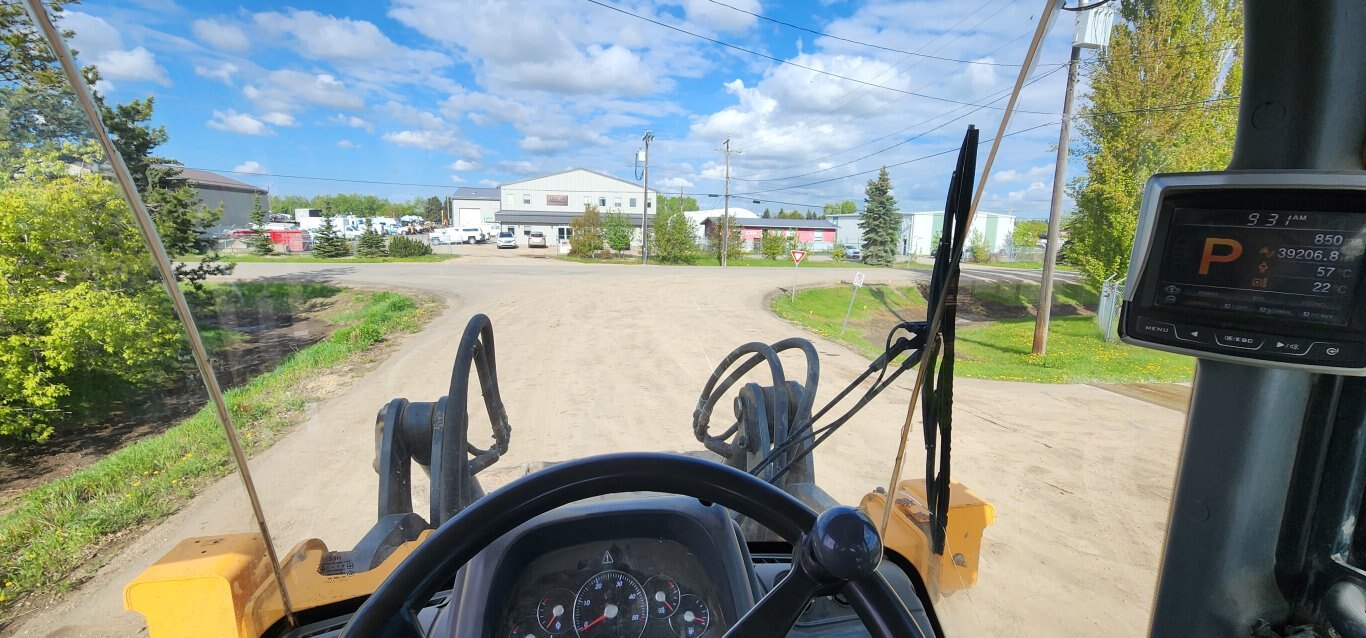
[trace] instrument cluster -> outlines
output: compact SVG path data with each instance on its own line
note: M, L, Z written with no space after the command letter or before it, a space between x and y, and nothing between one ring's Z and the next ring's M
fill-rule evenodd
M516 638L699 638L724 635L726 625L714 594L696 557L682 544L668 540L641 538L586 543L552 551L534 560L519 577L504 618L505 635Z

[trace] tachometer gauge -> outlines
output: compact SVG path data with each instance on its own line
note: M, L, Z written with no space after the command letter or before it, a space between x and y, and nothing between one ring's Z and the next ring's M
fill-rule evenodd
M648 579L644 585L648 603L650 616L654 618L665 619L673 615L678 608L680 600L680 591L676 582L668 576L660 575Z
M682 638L697 638L705 634L709 626L710 612L704 601L698 596L689 594L681 597L678 611L670 620L670 625L676 635Z
M574 629L580 637L594 636L621 637L638 637L643 633L648 617L646 594L638 581L624 571L608 570L596 574L580 588L574 606Z
M535 619L531 617L526 617L512 625L508 634L509 638L545 638L549 635L540 627Z
M573 592L563 588L557 588L549 591L539 599L537 610L537 621L540 628L552 635L556 635L568 631L572 620L570 616L573 608L575 597Z

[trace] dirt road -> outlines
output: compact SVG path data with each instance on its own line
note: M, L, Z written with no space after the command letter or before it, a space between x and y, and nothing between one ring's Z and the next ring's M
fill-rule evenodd
M336 548L349 548L374 522L377 479L371 467L373 414L393 396L430 401L445 392L455 343L469 315L482 311L494 320L502 390L513 428L510 452L495 468L506 478L521 464L619 451L691 451L701 449L690 430L691 411L712 366L741 342L778 340L801 331L766 311L764 297L793 281L790 269L595 266L490 254L439 264L317 265L243 264L237 277L313 277L355 286L416 288L441 294L449 305L424 333L409 338L378 368L317 406L307 423L252 462L275 538L285 548L306 537L320 537ZM987 530L980 584L940 605L946 628L954 635L1139 635L1146 625L1182 426L1182 414L1089 386L1048 386L961 379L957 385L955 477L997 505L997 521ZM133 636L145 630L140 616L122 610L121 587L182 537L253 529L239 481L229 476L173 517L111 558L99 575L56 607L26 619L14 629L24 636ZM885 485L910 389L910 380L883 395L816 453L818 481L837 499L852 503L873 486ZM829 397L867 365L860 356L832 342L814 339L823 364L820 398ZM798 272L801 286L829 285L853 277L853 270L811 269ZM869 270L869 282L902 282L921 274Z

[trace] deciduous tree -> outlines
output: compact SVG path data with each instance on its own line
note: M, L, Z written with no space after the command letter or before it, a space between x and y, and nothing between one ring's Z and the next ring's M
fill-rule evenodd
M628 216L620 210L615 209L608 212L603 219L603 233L604 239L609 248L618 253L630 249L631 243L635 229Z
M1070 185L1077 208L1068 221L1071 243L1068 256L1094 284L1127 271L1143 184L1155 172L1210 170L1224 167L1230 158L1236 127L1236 103L1222 100L1236 94L1241 84L1241 51L1242 3L1235 0L1124 0L1107 51L1088 67L1090 92L1086 94L1077 121L1080 153L1087 171Z
M695 225L682 210L662 210L660 214L656 215L650 227L650 253L658 261L663 263L684 264L695 262L698 256L698 250Z
M585 257L594 257L603 248L604 242L602 216L595 205L587 205L583 214L571 220L570 255Z

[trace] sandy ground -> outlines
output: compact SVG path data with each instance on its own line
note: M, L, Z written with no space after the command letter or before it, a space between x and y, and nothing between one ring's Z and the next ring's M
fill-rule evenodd
M371 467L373 415L390 397L432 400L445 392L455 344L468 317L480 311L493 318L502 391L514 429L509 453L493 469L507 475L520 464L620 451L696 451L689 420L699 392L714 365L735 346L751 340L772 341L801 332L765 310L764 298L793 281L790 269L596 266L526 258L527 248L501 254L475 246L467 258L440 264L313 265L242 264L237 277L312 277L357 286L414 288L442 295L448 305L423 333L407 338L383 364L314 408L308 422L252 461L252 470L281 550L307 537L319 537L335 548L349 548L375 520L377 479ZM986 533L979 586L941 601L940 614L950 635L1137 635L1145 633L1184 415L1092 386L1022 384L963 379L956 386L955 477L995 504L998 518ZM239 480L230 476L211 487L197 500L111 557L97 576L56 606L21 620L10 631L29 636L132 636L146 631L140 616L122 609L121 587L184 537L254 529ZM886 392L816 453L818 482L837 499L854 504L865 491L886 483L912 381ZM820 398L831 396L867 364L861 357L837 344L816 338L823 368ZM798 272L801 286L829 285L853 277L853 270L809 269ZM868 271L869 282L904 282L922 275L904 271ZM974 273L973 277L1028 278L1028 272Z

